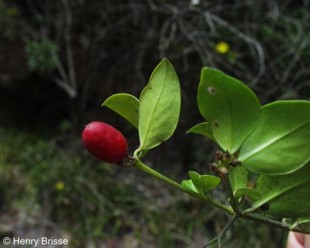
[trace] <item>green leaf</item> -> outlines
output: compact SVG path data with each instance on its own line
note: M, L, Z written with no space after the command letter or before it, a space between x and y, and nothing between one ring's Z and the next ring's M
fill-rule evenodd
M299 218L301 219L297 219L293 226L293 227L297 227L300 231L305 231L310 232L310 218Z
M151 76L148 84L143 90L140 97L139 118L139 128L140 150L146 150L157 146L164 141L170 138L175 130L179 119L181 100L181 96L179 82L177 75L173 67L167 59L163 59L154 70Z
M194 171L190 171L188 172L190 179L191 177L191 180L195 186L198 191L198 192L202 192L202 186L200 180L200 174Z
M260 199L260 195L255 189L247 187L248 179L248 173L246 169L240 166L239 166L230 170L228 175L231 186L234 196L238 199L244 196L245 196L249 197L252 201Z
M235 197L238 199L243 196L247 196L249 198L253 201L256 201L260 199L261 197L261 196L258 192L258 191L252 188L246 187L245 188L241 188L237 189L235 193Z
M229 178L229 182L230 182L233 193L235 196L236 191L241 188L245 188L247 185L248 179L248 175L247 170L240 166L237 166L237 167L230 169L229 172L228 176Z
M210 124L214 136L219 145L226 151L232 154L238 150L240 146L246 138L256 127L260 117L260 104L255 94L244 84L238 80L225 74L219 70L208 68L207 67L202 69L200 82L198 90L198 106L202 115Z
M199 192L196 187L193 183L191 179L187 180L183 180L181 184L184 189L197 193L199 193Z
M254 132L245 140L240 149L238 160L241 161L243 166L249 170L261 174L277 175L290 173L300 168L310 160L310 152L309 148L310 134L310 101L278 101L273 103L263 106L260 124Z
M120 94L115 94L106 99L102 104L102 106L105 106L109 108L120 115L124 118L135 127L138 128L138 124L139 116L138 112L139 110L139 100L135 97L132 95L124 93L118 93Z
M286 224L292 226L290 227L299 230L297 231L304 232L310 232L310 218L300 218L298 219L283 219L283 222Z
M202 188L202 192L205 193L212 190L213 189L221 182L221 178L217 177L218 176L208 175L201 175L200 177L200 181Z
M258 177L255 188L260 195L261 195L261 199L254 202L252 208L256 209L260 209L264 213L273 216L283 218L310 218L310 197L309 199L310 191L310 163L309 163L303 167L295 172L290 174L284 175L273 176L267 175L262 175Z
M213 189L220 183L221 179L218 177L211 175L201 175L194 171L189 171L189 175L191 179L192 182L200 194L204 196L206 192L207 192Z
M208 122L205 122L198 124L193 127L186 132L189 133L197 134L205 136L214 141L216 141L214 137L209 123Z

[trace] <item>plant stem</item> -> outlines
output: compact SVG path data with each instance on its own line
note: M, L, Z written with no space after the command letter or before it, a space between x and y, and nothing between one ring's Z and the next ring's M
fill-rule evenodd
M229 196L229 200L230 204L238 216L240 216L242 215L242 211L239 204L238 199L235 198L231 185L229 179L228 175L225 175L223 178L224 183L226 187L228 190Z
M222 247L222 243L221 241L223 236L226 232L238 218L237 214L236 216L235 214L231 220L229 220L229 221L220 232L219 234L206 245L202 248L205 248L217 241L218 243L218 248L221 248Z
M147 173L164 182L175 188L180 190L183 191L183 189L181 185L173 180L167 177L153 169L148 166L141 161L135 154L134 156L136 161L135 166L141 170Z
M136 150L134 154L135 162L135 166L139 169L147 173L160 180L173 187L192 196L204 201L218 208L223 210L229 214L231 215L234 214L234 210L230 207L220 203L209 197L200 195L201 194L196 193L193 191L188 190L182 187L182 185L173 180L166 176L151 168L145 164L141 161L138 155L140 153L140 149Z
M247 219L254 220L263 223L271 225L285 230L290 231L301 232L298 228L294 228L291 226L286 224L279 221L274 220L269 218L267 218L261 215L253 213L249 213L241 216L242 218ZM310 231L302 231L302 233L309 234L310 234Z
M238 217L246 219L253 220L270 225L289 231L301 232L298 229L284 223L263 216L258 214L253 213L250 211L256 211L253 209L248 209L244 211L241 210L238 202L234 202L234 198L230 187L229 191L231 195L232 201L232 207L223 204L207 196L203 196L193 191L183 188L181 184L180 184L168 177L162 174L151 168L142 162L139 157L140 150L139 149L134 152L135 165L137 168L147 173L173 187L192 196L201 200L218 208L223 210L229 214L234 216L233 220L232 220L230 225L226 225L222 231L226 231L228 228ZM231 186L229 182L226 177L226 185ZM310 234L310 230L302 233Z

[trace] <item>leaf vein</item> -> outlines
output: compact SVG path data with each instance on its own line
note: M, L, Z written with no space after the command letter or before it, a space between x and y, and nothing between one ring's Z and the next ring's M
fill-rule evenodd
M160 99L160 95L161 96L164 89L164 86L166 82L167 73L167 69L165 66L165 73L163 79L164 77L163 81L164 83L161 88L160 92L156 95L154 96L156 97L155 104L154 103L153 107L150 112L151 112L151 113L148 119L148 123L147 127L148 127L144 136L144 140L141 142L141 146L144 146L145 142L147 139L148 135L150 131L150 123L152 119L154 113L156 109L156 105L157 106Z
M248 161L247 160L254 156L258 153L261 152L266 149L270 146L284 138L288 136L293 134L295 132L307 125L310 124L310 122L306 122L301 125L296 127L292 130L276 137L263 144L259 146L255 149L244 159L243 158L242 162Z

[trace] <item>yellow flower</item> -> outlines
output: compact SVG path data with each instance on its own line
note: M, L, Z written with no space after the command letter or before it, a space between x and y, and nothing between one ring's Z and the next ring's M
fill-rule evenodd
M229 50L230 48L228 43L226 42L222 42L224 41L217 43L215 47L216 52L220 53L221 54L226 54Z
M63 182L61 181L60 181L55 184L55 188L59 191L62 191L63 190L65 186Z

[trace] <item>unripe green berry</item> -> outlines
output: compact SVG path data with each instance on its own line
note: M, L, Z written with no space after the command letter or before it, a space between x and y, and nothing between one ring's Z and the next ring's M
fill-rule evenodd
M90 153L99 159L106 162L116 164L121 162L127 154L128 148L127 142L123 135L119 131L113 127L105 123L97 121L95 121L88 124L84 129L82 133L82 140L85 146Z

